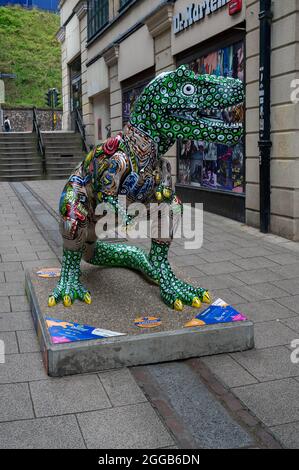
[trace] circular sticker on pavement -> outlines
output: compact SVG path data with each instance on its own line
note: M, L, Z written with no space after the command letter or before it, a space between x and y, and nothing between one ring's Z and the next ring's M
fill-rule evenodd
M161 319L156 317L141 317L136 319L135 318L134 325L140 328L153 328L157 327L161 325Z
M61 269L59 268L47 268L37 272L38 277L43 278L56 278L60 277L61 271Z

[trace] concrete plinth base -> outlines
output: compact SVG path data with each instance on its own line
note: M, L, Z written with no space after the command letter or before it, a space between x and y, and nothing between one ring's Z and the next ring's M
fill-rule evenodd
M47 373L51 376L60 376L98 371L115 368L170 361L202 356L241 351L253 348L254 344L253 324L249 322L222 324L189 329L183 329L184 324L198 314L198 310L187 307L180 313L172 311L161 301L158 287L149 283L139 274L129 270L115 268L104 269L83 265L82 283L91 291L93 302L90 306L77 301L71 308L66 309L60 304L50 309L47 305L48 297L58 279L41 279L36 274L39 268L26 272L26 291L30 302L32 315L39 340ZM116 331L127 335L119 337L54 345L51 341L45 321L46 316L57 319L85 324L98 328ZM161 326L154 329L140 329L134 325L135 318L142 316L155 316L162 319Z

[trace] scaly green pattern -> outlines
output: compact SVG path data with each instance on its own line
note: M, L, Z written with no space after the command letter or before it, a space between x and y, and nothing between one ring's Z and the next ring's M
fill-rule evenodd
M144 274L153 281L160 285L161 296L163 300L168 306L177 310L182 310L184 304L199 308L201 305L201 301L208 302L209 298L208 292L204 289L200 288L196 288L178 279L174 274L168 260L168 255L170 244L153 240L149 255L143 250L137 247L123 244L106 243L98 241L96 246L94 258L89 263L104 267L123 267L138 270Z

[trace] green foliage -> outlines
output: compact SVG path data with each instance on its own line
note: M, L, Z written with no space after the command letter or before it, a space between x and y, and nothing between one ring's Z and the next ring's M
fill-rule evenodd
M57 88L61 91L61 56L60 45L55 36L60 26L58 14L33 9L29 10L19 7L0 7L0 72L16 73L17 79L5 79L6 97L6 104L10 106L30 106L45 107L45 93L50 88Z

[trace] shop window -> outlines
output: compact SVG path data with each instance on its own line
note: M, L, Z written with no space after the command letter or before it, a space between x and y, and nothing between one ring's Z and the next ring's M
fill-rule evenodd
M233 147L201 141L193 141L181 142L178 146L178 183L194 187L202 187L214 190L228 191L242 195L245 191L245 148L244 139L239 144ZM231 77L240 79L244 81L244 42L242 41L226 47L222 48L208 54L199 57L189 62L189 66L198 74L212 74ZM240 119L244 120L245 113L242 109Z
M89 0L88 15L88 37L89 39L93 36L105 26L109 23L109 0Z
M153 77L152 77L140 83L139 83L134 86L129 88L125 88L123 91L122 98L122 108L123 126L129 122L130 116L132 110L137 99L140 95L147 84L150 82Z

